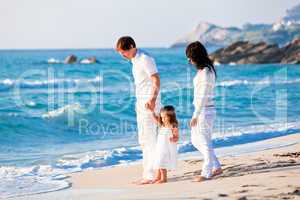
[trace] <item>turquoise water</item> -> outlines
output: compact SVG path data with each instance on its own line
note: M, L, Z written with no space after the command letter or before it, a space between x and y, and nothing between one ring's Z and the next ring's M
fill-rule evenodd
M65 173L87 169L109 166L141 159L141 152L137 145L137 138L134 105L135 100L133 83L130 63L123 59L110 48L100 50L62 50L0 51L0 196L6 196L59 189L67 185L62 180ZM300 65L277 65L224 65L216 66L218 74L215 100L218 114L215 125L214 144L216 148L220 147L252 142L269 138L300 132ZM175 105L179 119L181 138L178 152L188 152L194 150L189 141L189 128L187 124L192 114L193 109L192 102L192 79L195 74L194 68L188 65L184 53L184 49L146 49L156 60L161 77L162 89L162 103ZM48 64L47 60L51 58L62 60L69 54L75 54L80 58L96 56L100 63L94 64ZM32 184L35 177L42 179Z

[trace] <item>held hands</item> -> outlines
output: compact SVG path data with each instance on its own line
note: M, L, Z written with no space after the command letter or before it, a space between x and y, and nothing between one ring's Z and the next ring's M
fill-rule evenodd
M197 118L192 118L190 122L190 127L193 127L197 125Z
M155 101L157 100L153 99L151 99L145 104L145 108L150 110L153 111L154 111L155 107Z

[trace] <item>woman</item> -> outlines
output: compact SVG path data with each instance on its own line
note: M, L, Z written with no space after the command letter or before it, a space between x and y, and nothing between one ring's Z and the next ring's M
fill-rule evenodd
M194 110L192 118L190 122L191 130L191 140L193 145L203 154L204 160L201 175L194 180L197 182L208 180L214 176L221 174L222 172L221 166L214 152L212 145L211 137L213 126L213 124L216 113L213 100L214 94L214 90L216 75L216 71L212 62L208 56L208 54L205 48L199 41L189 44L186 50L186 55L189 61L189 63L195 66L197 70L197 73L193 80L194 90L194 100L193 102L195 110Z

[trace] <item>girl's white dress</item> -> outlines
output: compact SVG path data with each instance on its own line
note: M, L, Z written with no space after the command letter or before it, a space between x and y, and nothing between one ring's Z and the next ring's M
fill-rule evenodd
M177 158L177 143L171 142L170 139L172 136L172 129L170 128L160 127L159 130L158 134L156 147L155 152L156 150L155 154L154 169L162 169L173 170L176 168Z

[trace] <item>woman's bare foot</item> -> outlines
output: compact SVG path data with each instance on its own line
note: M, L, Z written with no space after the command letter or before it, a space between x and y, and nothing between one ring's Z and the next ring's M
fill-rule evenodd
M206 178L202 176L198 176L200 177L196 177L192 182L202 182L205 181L210 179L208 178Z
M223 173L223 172L222 168L217 168L219 169L214 170L212 174L212 177L217 176Z

